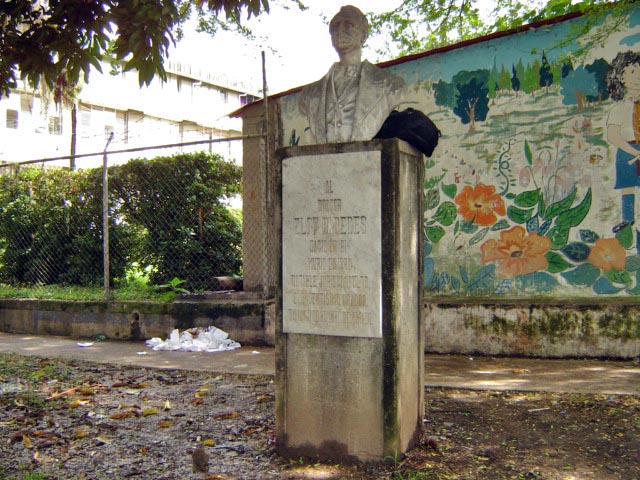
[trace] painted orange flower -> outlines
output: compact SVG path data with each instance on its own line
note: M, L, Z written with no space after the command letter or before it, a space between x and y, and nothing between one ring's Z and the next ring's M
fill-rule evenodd
M608 271L614 268L620 270L624 270L626 261L626 251L616 238L609 238L607 239L601 238L596 241L594 246L591 250L587 260L596 267Z
M546 269L548 264L545 254L551 246L551 239L534 233L527 234L525 229L521 226L516 226L508 230L501 232L499 240L493 239L487 241L481 246L482 260L485 264L497 260L496 275L502 278L513 278L519 275L523 275Z
M495 187L480 183L473 187L467 186L453 199L458 206L457 212L463 216L466 221L473 221L480 226L489 226L497 223L498 215L505 216L505 205L503 200L499 194L495 193Z

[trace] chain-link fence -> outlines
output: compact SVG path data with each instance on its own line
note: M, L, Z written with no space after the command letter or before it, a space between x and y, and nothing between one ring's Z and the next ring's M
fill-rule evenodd
M242 196L243 168L214 151L230 152L234 141L238 152L242 152L242 138L175 145L182 153L150 158L144 148L135 149L140 158L123 161L117 157L133 150L126 150L82 156L76 158L77 169L72 171L59 165L63 157L0 166L0 285L27 288L36 296L48 287L102 287L106 297L122 286L141 281L151 286L194 292L224 289L240 289L245 257L253 258L250 268L254 273L264 268L264 239L243 239ZM244 178L244 183L255 184L264 180ZM184 151L203 147L209 150L189 153ZM91 163L81 161L80 157L92 158ZM247 252L247 248L263 250L259 252Z

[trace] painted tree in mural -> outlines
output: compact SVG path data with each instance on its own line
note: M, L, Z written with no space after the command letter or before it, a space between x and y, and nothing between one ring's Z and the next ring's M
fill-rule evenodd
M436 105L451 108L455 114L459 116L463 124L470 124L470 132L475 131L476 121L485 121L489 110L489 84L490 72L487 70L477 70L475 71L461 71L454 76L451 83L447 82L441 80L433 86Z
M523 84L523 91L529 94L533 97L535 91L539 88L540 64L536 58L533 64L528 64L524 71Z
M585 66L585 69L589 72L593 74L596 82L597 90L597 96L587 95L587 101L600 105L609 98L609 94L606 81L606 75L609 68L609 63L603 59L598 59L591 64Z
M579 66L572 70L562 79L561 86L561 93L563 97L563 104L568 105L577 105L578 112L582 112L586 104L588 96L598 96L598 86L594 72L590 72L583 66Z
M516 97L518 97L518 93L520 90L521 84L519 79L518 76L515 65L513 65L512 68L511 86L514 92L515 90L516 94Z
M451 107L452 109L455 102L455 88L453 84L441 80L433 86L434 92L434 98L436 105L440 106Z
M549 88L553 83L554 79L552 71L545 52L543 50L542 58L542 62L539 71L539 86L545 88L546 93L549 93Z

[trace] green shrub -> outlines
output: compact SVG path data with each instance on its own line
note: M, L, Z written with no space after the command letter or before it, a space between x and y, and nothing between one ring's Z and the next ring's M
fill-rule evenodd
M222 275L237 275L241 268L241 224L225 205L225 199L240 192L241 168L215 155L196 153L147 160L139 159L123 165L109 168L109 226L111 283L122 281L133 264L150 272L151 283L163 284L178 276L189 290L206 290L211 277ZM103 282L102 168L72 172L60 169L21 168L16 174L0 176L0 282L13 285L99 285Z

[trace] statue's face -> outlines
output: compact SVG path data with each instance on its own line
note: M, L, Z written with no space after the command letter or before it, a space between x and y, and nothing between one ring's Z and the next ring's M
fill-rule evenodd
M346 14L342 14L335 17L332 21L330 27L330 32L334 48L339 52L345 53L359 49L362 47L366 38L366 32L363 27L354 16Z

